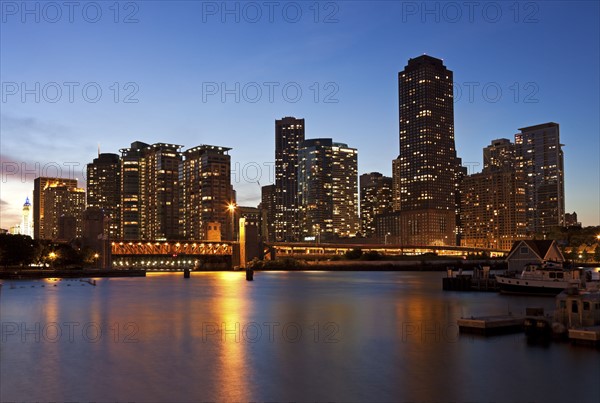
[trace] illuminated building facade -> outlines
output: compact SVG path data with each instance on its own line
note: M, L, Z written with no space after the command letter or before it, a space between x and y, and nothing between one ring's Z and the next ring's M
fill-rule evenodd
M381 214L392 213L392 178L384 176L380 173L376 172L362 174L359 179L360 189L360 206L361 228L363 236L370 237L374 235L376 230L374 216Z
M133 143L130 148L121 149L121 228L122 238L126 240L157 240L176 239L180 238L179 215L179 165L181 160L180 145L161 143L149 145L138 141Z
M82 235L82 215L85 208L85 190L81 188L73 187L63 184L55 184L46 188L44 192L44 222L42 239L52 240L69 241Z
M461 187L462 202L461 207L461 216L463 224L462 246L510 250L514 242L526 238L525 178L522 173L516 169L515 145L506 139L492 140L492 144L483 150L484 162L484 168L482 172L467 176L462 180Z
M232 239L231 228L231 216L227 208L229 204L235 202L231 181L231 165L229 153L230 148L206 145L202 145L190 149L183 152L183 158L180 168L180 176L181 234L184 239L199 240L208 238L208 225L214 225L215 221L219 223L224 239Z
M45 193L48 188L59 186L65 186L68 188L77 188L77 179L68 179L48 177L39 177L34 179L33 206L33 215L34 237L36 239L44 239L45 229L44 231L45 222L44 224L45 212Z
M132 143L130 148L121 149L121 193L120 197L121 201L120 206L120 239L127 240L141 240L141 224L142 220L141 203L142 170L143 160L143 152L149 145L139 141Z
M181 161L181 155L179 151L182 146L178 145L162 143L157 143L145 148L141 166L141 225L141 235L143 240L159 240L180 239L179 214L179 165Z
M299 227L302 239L318 239L323 240L355 236L359 230L358 206L359 202L358 197L357 150L342 143L336 143L329 139L312 139L302 142L298 154L298 181Z
M453 89L453 73L444 66L442 60L424 55L410 60L404 70L398 73L399 103L399 129L400 151L399 156L394 162L394 208L400 212L400 238L402 243L416 245L455 245L457 234L457 198L460 161L456 155L454 136Z
M87 165L87 207L97 208L103 211L105 217L108 221L108 230L111 239L118 239L121 235L120 227L121 215L121 163L119 155L110 153L101 153L91 163Z
M521 171L526 179L527 228L528 234L542 234L550 231L553 227L565 225L564 169L563 153L558 124L552 122L528 127L520 128L521 133L515 134L517 169Z
M28 197L27 197L22 210L22 220L20 225L19 232L22 236L23 235L29 236L33 238L33 230L31 204Z
M300 145L305 139L305 120L292 117L285 117L280 120L276 120L275 125L275 240L280 241L297 241L300 235L298 225L298 152Z

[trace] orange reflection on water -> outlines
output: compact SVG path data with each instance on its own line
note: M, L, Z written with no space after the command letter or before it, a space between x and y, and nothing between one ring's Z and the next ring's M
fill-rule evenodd
M248 324L249 302L247 294L248 286L243 273L235 272L219 272L217 276L218 285L221 289L220 297L215 302L214 308L216 317L220 317L220 337L219 346L220 350L217 379L221 389L219 395L225 400L239 400L248 395L249 379L251 375L247 349L251 344L247 342L245 330Z

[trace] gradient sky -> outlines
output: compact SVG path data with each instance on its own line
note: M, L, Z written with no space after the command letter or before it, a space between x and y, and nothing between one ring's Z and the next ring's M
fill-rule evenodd
M227 14L223 2L153 1L119 3L118 14L113 1L77 2L72 11L60 2L0 2L0 73L2 83L0 156L3 170L0 192L0 227L7 228L19 222L21 207L26 196L31 197L34 177L41 175L73 175L84 185L85 165L96 156L99 143L102 152L117 152L134 141L176 143L187 147L210 144L232 147L233 183L241 205L256 205L260 198L260 186L273 182L274 120L287 115L306 118L306 137L329 137L359 149L359 173L378 171L391 176L391 162L398 154L398 112L397 75L409 59L425 53L442 59L455 76L455 132L457 153L473 173L481 169L483 148L496 138L513 138L518 128L551 121L559 123L565 156L566 211L576 211L584 225L600 224L599 112L600 108L600 8L598 2L477 2L471 10L468 2L271 2L227 2ZM220 83L233 92L239 82L239 103L232 92L221 98ZM30 92L22 93L22 82Z

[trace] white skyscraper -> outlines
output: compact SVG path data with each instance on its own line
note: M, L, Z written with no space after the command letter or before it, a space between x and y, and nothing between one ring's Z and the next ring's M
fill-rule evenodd
M23 206L22 215L22 220L19 232L20 234L29 236L33 238L33 225L31 213L31 204L28 197L27 197L25 202Z

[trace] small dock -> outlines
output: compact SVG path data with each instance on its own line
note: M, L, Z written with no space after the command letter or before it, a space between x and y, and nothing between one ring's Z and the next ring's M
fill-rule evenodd
M522 332L525 318L521 316L505 315L498 315L494 316L488 316L464 318L458 319L457 323L459 327L459 331L465 333L473 333L485 335L500 334L515 333Z
M494 275L490 274L489 269L490 270L489 266L485 266L482 268L474 268L473 275L467 274L463 274L461 269L455 276L453 268L447 268L447 276L442 279L442 288L446 291L476 291L499 292L499 287Z
M592 326L590 327L580 328L576 328L568 329L568 337L573 343L580 344L589 344L597 346L600 346L600 326Z

